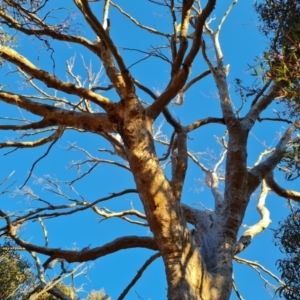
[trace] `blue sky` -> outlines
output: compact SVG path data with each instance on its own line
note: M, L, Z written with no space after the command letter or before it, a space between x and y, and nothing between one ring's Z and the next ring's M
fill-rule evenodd
M255 65L255 57L259 57L268 46L268 42L258 31L258 22L251 1L240 0L234 7L223 26L220 37L225 64L230 64L230 72L228 81L233 102L240 106L239 94L235 93L234 78L242 79L245 85L251 85L256 78L251 76L252 72L248 65ZM89 210L75 215L62 218L45 220L49 235L50 247L75 248L81 249L89 245L96 247L124 235L140 235L151 236L149 228L133 225L119 219L112 219L99 223L100 217ZM109 147L108 143L99 137L91 134L68 131L55 145L48 156L37 165L34 171L36 178L32 178L27 184L32 190L52 203L61 203L66 201L53 194L45 192L46 176L66 181L77 177L76 168L68 168L72 161L84 160L87 156L80 151L66 150L71 144L88 149L92 155L107 159L115 159L109 155L98 152L99 148ZM123 251L86 264L89 268L86 275L75 279L78 286L82 284L85 291L104 288L113 300L117 298L145 261L153 252L146 250L137 249ZM170 105L170 110L185 126L195 120L209 116L222 117L215 84L210 76L201 81L187 92L183 106ZM106 164L100 164L93 172L75 185L76 190L89 202L112 193L135 187L132 177L128 171ZM145 50L150 46L155 46L164 42L161 37L155 36L153 40L147 32L135 28L132 23L119 14L116 9L112 8L110 12L111 28L110 34L124 57L126 65L131 65L145 55L123 48L137 48ZM8 149L0 150L0 179L15 171L10 182L13 183L11 190L16 189L23 183L33 162L46 152L48 145L39 148L19 150L7 155ZM66 81L66 62L76 53L74 72L84 79L86 75L82 62L81 55L87 65L91 61L95 72L100 69L101 65L94 55L82 48L69 44L50 41L54 49L55 75ZM127 299L165 299L167 288L162 260L158 258L145 272L143 276L132 289ZM117 2L138 20L146 25L171 33L170 17L162 7L158 9L146 1L126 0ZM169 83L169 65L157 59L148 59L131 68L132 76L155 92L160 92ZM268 229L255 238L247 250L240 254L241 257L259 262L278 275L275 264L281 254L272 241L272 230ZM246 266L235 263L235 280L241 294L247 300L270 299L270 295L256 272ZM283 123L269 123L264 122L255 126L249 138L249 167L253 164L260 152L264 149L262 142L269 146L275 146L279 134L285 128ZM203 172L190 161L182 201L191 205L201 202L208 207L212 207L212 198L209 191L203 184ZM191 151L204 153L208 152L217 157L221 150L214 137L224 135L224 128L220 125L208 125L190 134L188 146ZM41 46L40 42L24 36L19 36L16 49L39 66L53 72L53 64L50 58L51 53ZM17 198L14 193L2 195L0 199L0 207L6 211L25 210L33 207L37 207L38 203L23 196ZM267 199L267 205L271 212L272 223L269 228L276 228L278 223L289 211L285 200L270 193ZM142 206L135 194L129 194L103 203L102 207L106 207L113 211L119 211L133 207L142 210ZM29 88L21 85L21 77L16 74L7 74L10 66L6 65L0 71L3 78L3 84L8 84L11 91L27 94L31 92ZM33 243L44 243L40 225L36 222L22 228L22 238L28 239ZM252 197L243 223L250 226L260 219L256 209L257 193ZM224 13L231 1L219 1L211 16L213 29ZM0 108L6 117L32 116L16 108L0 104ZM77 19L83 35L92 40L96 38L78 14ZM191 78L208 68L202 59L196 59ZM172 129L160 117L155 126L161 126L164 133L170 135ZM12 132L0 132L1 142L10 139L16 135ZM208 155L201 155L202 162L208 166L213 163ZM78 200L78 196L66 187L61 185L64 192ZM138 90L139 97L146 102L151 102L148 96ZM115 92L108 92L104 95L118 102ZM101 12L102 2L90 4ZM103 75L100 80L100 84L107 85L108 79ZM296 183L282 182L285 186L296 188ZM250 98L241 114L243 115L251 103ZM275 177L282 181L285 176L279 172ZM165 149L158 145L157 153L164 153ZM65 1L64 6L72 5L71 1ZM272 108L263 115L272 115ZM238 299L233 291L231 299ZM59 270L49 271L51 276ZM81 173L89 168L84 166ZM55 8L59 4L52 1ZM80 296L85 297L84 291Z

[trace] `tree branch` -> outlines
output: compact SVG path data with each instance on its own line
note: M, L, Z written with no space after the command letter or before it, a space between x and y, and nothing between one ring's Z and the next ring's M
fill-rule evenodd
M187 134L183 127L177 130L175 129L177 131L177 135L176 142L173 144L176 144L177 152L174 148L173 152L172 163L173 167L172 178L171 183L173 188L173 192L177 201L180 201L181 197L182 190L187 169L188 158L187 151Z
M158 116L167 105L178 93L183 87L190 73L191 67L194 60L201 46L202 35L203 31L203 27L206 20L214 8L216 0L208 0L206 7L202 11L200 15L197 19L195 31L193 35L193 43L189 52L182 64L182 68L179 70L182 60L182 56L179 52L185 53L187 45L187 41L185 38L185 36L189 20L189 12L190 8L194 1L186 1L183 8L185 10L182 18L182 22L181 29L182 40L181 41L182 44L179 50L176 58L173 65L172 72L173 75L165 91L161 95L157 97L156 101L151 105L147 108L148 115L154 119L156 119Z
M297 122L296 123L291 125L286 131L275 148L274 152L270 155L267 159L253 167L248 174L248 185L249 193L252 193L257 187L264 178L269 173L274 169L281 159L285 151L285 148L287 144L291 139L294 132L299 125Z
M53 134L49 136L35 141L21 142L13 142L7 141L9 142L0 143L0 148L12 147L21 148L30 148L37 147L56 140L62 136L64 129L63 127L59 127Z
M127 72L127 69L122 58L110 37L109 36L106 31L98 20L99 19L95 16L90 8L87 0L74 0L75 3L82 13L84 17L88 23L97 35L98 36L105 41L106 44L112 54L116 60L122 74L123 73Z
M247 248L250 244L254 237L259 234L263 231L271 224L270 213L269 211L265 205L265 201L269 190L268 189L266 185L265 181L262 181L261 192L259 196L258 202L257 205L257 209L261 217L261 218L256 224L252 226L244 232L237 243L236 242L234 253L237 254L241 252Z
M265 95L259 100L253 104L251 108L245 117L242 121L249 129L253 126L255 122L259 117L262 111L264 111L273 101L279 94L279 90L280 90L279 86L275 84L273 84L270 88L267 94Z
M32 123L32 127L26 125L26 129L35 129L36 126L41 126L44 128L55 124L59 126L72 127L92 132L103 132L101 131L115 132L117 131L116 124L113 124L109 119L106 113L96 113L92 114L88 113L71 111L42 103L37 102L30 100L26 97L20 95L2 91L0 89L0 99L5 102L9 104L17 106L39 116L44 117L44 119L37 123ZM3 126L10 126L12 125L0 125ZM9 127L6 128L10 129Z
M134 209L118 212L113 212L106 208L99 208L95 206L92 206L93 211L104 218L105 219L100 220L100 222L107 219L116 217L127 221L130 223L134 224L148 227L148 225L147 223L135 220L133 220L127 217L128 215L132 215L142 219L145 220L146 220L146 216L140 212Z
M117 193L114 193L110 195L93 201L94 202L80 201L76 200L69 197L61 193L61 191L56 192L48 189L47 190L61 197L65 198L72 203L71 204L57 205L55 206L33 194L32 190L28 189L23 189L21 195L22 196L28 196L32 197L35 201L39 201L48 205L47 207L38 208L30 211L26 214L15 218L13 222L14 226L18 227L25 223L26 221L35 220L39 218L51 218L74 214L75 213L86 210L102 202L130 193L136 193L136 190L132 189L128 189ZM0 230L0 236L4 234L7 231L7 227L2 227ZM52 211L51 213L47 211Z
M125 65L122 57L118 51L117 48L110 37L107 32L98 20L99 19L95 16L90 8L87 0L73 0L82 13L84 17L88 23L100 39L100 43L103 41L105 44L105 48L108 48L110 53L112 54L116 61L120 71L126 87L126 90L134 93L134 84L130 73ZM111 81L115 84L115 86L122 98L127 95L123 89L120 85L122 85L121 81L118 78L117 74L114 74L115 78ZM105 49L102 49L102 53L101 57L105 65L107 60L110 61L109 56L105 55ZM106 69L109 75L109 70L106 65ZM111 66L111 63L108 64ZM109 77L112 79L112 76Z
M199 120L194 122L191 124L186 126L185 129L188 132L190 132L198 128L207 124L213 123L225 125L224 119L223 118L209 117L208 118L202 119Z
M27 242L19 238L16 233L18 226L13 225L8 215L1 210L0 211L0 216L6 220L8 229L7 233L19 246L24 248L28 251L33 251L42 254L50 256L46 261L43 266L47 266L50 262L52 260L56 258L61 258L65 260L70 263L77 262L84 262L97 259L98 258L121 250L139 247L145 248L153 250L159 250L155 241L152 237L146 237L130 236L118 238L113 241L102 246L90 249L78 251L70 250L62 250L59 248L51 248L34 245Z
M0 51L0 57L12 63L17 66L25 72L33 77L38 79L44 83L49 87L57 89L66 93L76 95L80 97L85 98L93 102L101 107L106 110L113 109L113 104L109 99L102 96L94 92L70 83L65 83L49 73L38 68L27 59L14 50L8 47L1 46Z
M126 12L119 6L115 3L111 1L110 0L111 5L117 9L120 13L126 17L138 27L151 33L154 34L166 37L172 37L172 35L170 34L164 33L159 31L155 29L144 25L139 22L128 13Z
M173 76L177 74L181 67L182 62L184 58L184 56L188 47L188 41L187 37L189 24L190 15L190 11L194 1L192 0L188 0L183 2L182 3L182 7L181 11L182 11L181 17L180 32L179 36L180 44L177 54L174 61L172 65L171 75Z
M0 130L11 130L16 131L20 130L35 129L39 129L44 128L49 126L49 122L46 121L48 120L43 119L43 120L36 122L30 122L29 124L21 125L0 125ZM1 98L1 94L0 96Z
M7 15L4 10L0 10L0 16L6 21L1 21L11 28L13 28L29 36L48 36L54 39L66 42L71 42L79 44L84 46L93 52L93 53L98 54L98 48L91 42L87 39L79 35L73 36L69 34L64 34L54 29L56 28L51 29L51 27L46 24L40 19L35 15L36 19L37 17L38 25L44 28L42 29L26 28L15 19L11 16Z
M219 33L226 19L233 7L238 1L239 0L234 0L228 8L224 15L220 21L216 31L217 35Z
M260 264L256 262L247 260L239 257L238 256L234 256L234 258L238 263L243 264L250 266L256 270L257 270L258 267L260 269L271 277L276 281L282 286L286 286L286 284L279 278L269 270L265 268L265 267Z
M233 111L231 100L228 89L228 86L226 80L226 74L223 65L223 56L219 52L221 51L218 39L218 35L217 35L211 31L210 35L211 35L214 45L216 50L215 51L219 53L218 66L215 68L208 57L206 51L206 45L204 40L202 40L202 54L212 73L214 77L219 93L222 112L223 118L226 125L230 133L233 128L235 128L237 123L239 122L235 115ZM210 29L208 28L208 29L210 33Z
M186 84L178 93L176 101L175 101L171 103L177 105L181 106L183 104L184 100L184 93L194 84L204 78L212 72L209 70L206 71L195 77Z
M274 177L273 172L271 172L265 176L265 180L270 189L274 192L279 196L284 198L293 200L299 203L300 203L300 193L292 190L285 189L278 185L274 179Z
M125 297L128 293L130 290L142 275L143 273L147 268L153 261L161 256L160 252L157 253L153 255L148 259L146 261L143 265L138 271L136 275L128 285L117 299L117 300L121 300L125 298Z

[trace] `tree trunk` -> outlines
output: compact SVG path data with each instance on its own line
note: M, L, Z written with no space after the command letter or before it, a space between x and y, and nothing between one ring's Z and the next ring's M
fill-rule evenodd
M133 111L123 113L122 119L118 127L126 148L126 155L133 173L139 195L142 201L150 228L155 238L165 265L168 287L168 299L173 300L193 299L197 300L204 299L208 300L229 299L232 281L231 277L232 271L232 243L227 243L225 238L221 243L217 237L215 245L204 244L208 248L204 251L209 259L217 255L217 260L213 259L214 263L210 267L216 271L209 273L201 255L199 248L189 230L181 207L180 200L176 199L172 184L166 177L160 165L155 151L152 130L152 119L145 114L144 108L137 105ZM215 234L221 238L222 232L214 227L210 234ZM210 256L206 254L214 250ZM227 263L224 264L224 257Z

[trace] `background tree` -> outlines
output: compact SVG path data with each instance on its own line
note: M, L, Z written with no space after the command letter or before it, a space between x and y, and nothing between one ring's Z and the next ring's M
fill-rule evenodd
M28 203L28 209L8 208L9 203L2 202L0 213L2 220L1 234L9 237L33 255L38 272L41 290L55 282L55 278L47 282L45 275L53 269L59 271L60 281L79 270L77 265L129 248L145 248L156 252L145 263L119 297L123 299L148 266L160 256L164 265L168 288L168 299L229 299L232 289L241 297L233 280L233 260L261 269L275 279L279 285L286 286L281 280L258 264L238 257L271 222L265 201L270 188L279 195L299 202L299 193L281 188L274 179L273 172L285 157L288 147L297 140L296 132L299 127L298 114L291 114L286 118L272 114L272 108L285 109L280 99L295 101L294 78L280 78L284 65L279 68L269 53L266 59L268 63L261 76L265 81L254 84L254 88L244 87L239 77L236 83L240 96L237 100L231 95L227 78L230 72L225 60L219 38L226 18L237 1L232 1L215 23L210 17L213 10L223 7L214 0L203 2L197 1L140 1L134 5L142 5L139 18L131 15L132 5L107 0L95 3L84 0L65 1L62 7L57 7L57 2L44 0L22 1L3 0L0 5L0 21L5 37L0 48L0 56L3 62L2 71L5 75L0 92L3 140L0 145L7 159L15 154L16 150L28 149L38 157L29 168L29 174L15 190L3 185L2 197L8 193L15 199L19 197ZM255 126L265 128L266 121L278 121L287 125L274 148L263 145L261 154L254 150L248 158L249 136ZM212 196L211 209L193 207L185 190L186 180L192 167L200 169L205 178L204 183ZM61 169L62 152L57 141L67 141L74 133L85 134L84 148L70 142L67 151L75 150L70 167L78 169L77 177L57 180L50 172L57 174ZM148 226L153 236L139 229L129 235L121 235L121 225L115 232L109 228L98 231L97 223L90 223L94 212L104 220L115 217L144 228ZM206 80L209 74L218 91L218 107L213 103L199 105L198 99L189 99L190 92L197 87L202 90L201 80ZM241 227L251 198L259 187L257 208L262 219L245 230ZM202 136L202 128L211 126L214 130L221 156L202 150L208 138ZM69 229L68 238L73 232L82 239L91 232L92 241L84 245L71 247L65 243L66 236L57 243L54 238L60 239L65 227ZM130 209L123 203L116 206L112 201L125 195L137 196ZM148 11L167 16L155 26L149 26ZM284 61L290 71L297 73L289 64L296 66L297 51L286 54L293 59ZM22 234L25 230L37 232L37 228L42 229L43 239ZM33 183L42 184L43 190L37 193L33 190ZM155 91L150 79L163 82ZM73 54L77 52L81 53L81 68ZM118 191L111 193L109 181L113 182ZM167 124L163 133L160 125L163 117ZM109 169L117 166L121 169L115 174ZM109 201L111 208L101 206L103 201ZM126 46L121 48L116 44L121 39ZM11 44L7 37L14 37L16 44ZM126 26L117 22L123 18L127 21ZM36 176L40 167L44 177ZM61 293L60 299L68 299L68 295ZM136 38L139 32L143 32L143 39ZM86 62L87 56L92 58L92 64ZM128 177L128 172L132 176L135 186ZM35 152L40 146L44 153ZM28 160L23 158L22 162L25 167ZM21 76L23 82L16 88ZM43 164L48 157L50 165ZM145 23L138 19L145 18Z
M281 221L280 227L276 230L274 235L276 242L280 247L281 251L286 255L286 258L280 259L278 261L278 266L281 273L282 280L286 283L287 287L281 287L279 290L280 294L283 294L286 299L300 299L300 279L299 275L300 259L300 210L298 205L294 212L292 212L282 223Z
M28 299L51 300L67 299L78 300L81 298L76 297L76 294L72 288L59 282L54 284L55 288L54 290L50 287L45 286L43 290L48 290L51 292L44 292L36 283L38 280L37 276L32 272L32 267L29 261L18 253L20 249L8 241L0 247L0 297L4 300L22 300ZM93 291L87 295L87 300L110 300L110 297L105 294L104 290ZM58 289L62 294L57 293Z
M286 110L281 113L284 115L299 116L299 105L300 51L300 33L298 23L300 7L300 1L275 1L271 0L260 4L256 4L256 10L262 22L261 31L270 38L270 46L265 55L268 72L266 72L266 77L271 78L281 85L285 94ZM299 215L298 205L285 220L280 223L280 227L276 230L274 236L277 244L286 257L278 260L278 267L281 272L281 278L287 285L279 288L279 293L287 299L299 299L300 281L298 274L299 264L299 246L300 238ZM291 180L298 178L300 173L299 156L299 146L300 140L298 136L293 142L290 142L282 159L281 170L286 172L286 179Z
M8 300L13 299L23 299L24 294L26 294L34 282L34 277L30 269L31 265L30 265L29 261L20 256L16 251L12 250L12 246L9 242L0 247L0 298Z
M92 291L89 295L87 299L88 300L110 300L110 297L106 295L104 291L102 290L98 291Z
M20 255L17 251L20 249L8 241L0 247L0 294L1 299L6 300L14 300L29 299L30 295L32 300L36 293L41 292L37 299L44 300L56 300L60 299L47 292L43 292L42 290L38 288L36 283L37 277L32 271L30 262L25 258ZM55 287L64 294L72 298L70 299L75 299L74 295L74 291L70 288L59 283ZM55 290L53 293L55 294Z

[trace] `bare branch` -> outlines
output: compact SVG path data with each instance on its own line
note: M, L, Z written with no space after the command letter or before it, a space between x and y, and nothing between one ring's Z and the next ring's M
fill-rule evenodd
M15 19L4 12L4 10L0 10L0 17L4 19L6 24L10 27L15 29L27 35L32 36L30 35L37 36L48 36L54 39L66 42L71 42L83 45L97 55L99 49L91 42L87 39L83 37L78 35L74 36L69 34L64 34L55 29L55 26L53 29L45 23L35 15L31 14L31 17L36 17L36 23L43 29L37 29L30 27L31 28L26 28ZM19 6L15 1L14 4L15 6Z
M109 13L109 7L111 3L111 1L109 0L105 0L103 10L103 19L102 21L103 27L108 33L109 29L109 21L108 17Z
M132 22L140 28L145 30L153 34L154 34L167 37L172 37L172 34L169 34L161 32L155 29L144 25L140 23L128 13L123 10L120 6L111 1L110 0L111 5L117 9L118 9L119 12L126 17Z
M276 150L274 149L269 149L271 150L266 150L260 153L260 155L259 155L257 160L254 164L254 166L258 165L262 160L264 157L274 152Z
M47 229L42 219L43 218L38 218L39 221L41 225L43 232L45 240L45 247L48 247L49 242L48 238L48 234Z
M106 70L111 79L122 98L125 98L127 90L131 92L129 93L134 93L134 86L132 78L121 56L112 40L105 29L98 20L98 19L93 13L90 8L87 0L73 0L82 13L88 23L100 39L100 44L98 41L98 45L102 46L102 39L106 47L102 47L101 55L102 60ZM107 47L110 53L112 54L116 61L120 71L125 84L126 85L122 87L123 84L120 79L117 70L112 70L111 67L114 66L111 60L107 51ZM126 86L126 91L124 89Z
M161 256L160 252L158 252L150 257L143 265L138 271L136 275L128 285L117 299L117 300L121 300L125 298L125 297L128 293L130 290L142 275L143 273L147 268L153 261Z
M219 189L219 181L218 168L225 158L227 152L226 148L222 153L219 159L211 170L203 165L191 152L188 152L188 156L198 165L205 174L205 183L210 189L214 198L215 204L215 209L218 210L222 207L223 199L223 195L222 193Z
M242 122L250 129L253 126L255 122L259 117L262 111L264 111L272 102L278 96L280 89L276 84L273 84L270 88L267 94L264 96L258 101L253 104L251 108L245 117Z
M89 100L97 104L101 107L106 110L112 109L113 105L108 98L102 96L91 91L70 83L63 82L56 77L47 72L42 70L38 68L34 65L27 59L14 50L8 47L1 46L0 51L0 57L14 64L27 73L33 77L38 79L45 83L49 87L51 87L62 91L69 94L73 94Z
M234 281L234 278L233 281L233 285L232 283L233 287L233 288L239 300L246 300L241 296L240 292L239 292L237 287Z
M121 73L123 73L127 71L127 69L120 54L119 53L113 42L107 33L106 30L101 24L98 20L99 19L95 16L90 8L87 0L74 0L74 1L77 6L82 12L84 17L91 27L100 38L104 40L107 46L110 50L117 62L120 69Z
M177 200L180 201L181 197L182 190L186 173L187 167L187 157L188 159L187 150L187 134L183 127L182 127L177 131L177 135L176 144L177 151L173 150L172 157L172 163L173 167L172 178L171 183L173 187L173 192Z
M71 145L66 149L69 150L74 149L82 152L87 155L88 159L87 159L83 161L72 162L70 168L76 167L78 168L83 165L85 164L94 163L92 167L91 167L85 172L75 179L71 180L72 181L66 182L70 185L73 185L75 182L80 180L84 177L92 172L99 164L104 163L112 165L115 165L124 169L128 171L131 171L129 167L126 165L115 161L103 159L98 158L90 154L87 150L82 148L75 145ZM109 151L105 149L106 152L110 152ZM102 149L98 149L99 152ZM117 154L119 153L115 153L113 154Z
M23 247L28 251L33 251L42 254L50 256L50 258L45 262L45 265L48 265L49 261L48 260L52 260L56 258L60 258L65 259L68 263L79 262L85 262L90 260L94 260L100 257L122 250L126 249L139 247L157 250L157 245L154 239L150 237L144 237L132 236L122 237L115 240L100 247L93 248L86 250L79 251L71 250L62 250L59 248L50 248L34 245L27 242L21 239L16 235L16 231L18 227L12 224L9 216L0 209L0 216L6 220L8 229L7 233L19 246Z
M45 118L41 121L36 123L32 123L32 128L29 125L24 128L26 129L33 128L31 129L53 126L53 124L69 127L80 128L92 132L101 132L105 130L109 132L117 132L116 125L117 124L113 124L105 113L95 113L93 114L81 112L76 112L33 101L30 100L26 97L20 95L2 91L0 89L0 99L5 102L9 104L15 105L32 113L41 116ZM7 125L1 125L4 126L9 126Z
M59 196L63 197L72 202L71 204L57 205L55 206L33 194L32 189L24 189L20 192L22 196L31 196L34 200L43 202L48 205L46 207L38 208L34 209L23 215L14 219L14 223L17 227L21 225L25 222L31 220L35 220L39 218L49 218L58 217L66 215L70 215L76 213L80 211L86 210L102 202L107 201L120 196L130 193L137 193L136 189L127 189L120 192L114 193L108 196L101 198L95 200L91 202L83 201L79 201L71 198L64 194L60 191L56 192L51 190L48 188L47 190L56 194ZM0 232L6 232L7 228L5 227L0 228ZM53 213L49 213L48 211L53 211Z
M218 34L220 31L226 19L233 7L238 1L239 0L234 0L228 8L224 15L220 21L216 31L215 33Z
M225 125L224 119L222 118L209 117L207 118L198 120L191 124L185 127L186 131L189 132L190 132L198 128L207 124L213 123Z
M207 168L201 163L200 162L195 156L194 154L189 151L188 150L188 155L192 160L197 165L201 168L202 171L206 173L209 172L209 169Z
M262 118L258 117L257 119L259 122L266 121L270 121L283 122L288 124L292 124L293 122L291 120L280 118L276 117L278 118L274 118L266 117Z
M234 256L234 259L239 263L247 265L251 267L257 271L257 269L260 269L271 277L280 284L280 285L285 287L286 285L284 282L273 273L260 264L256 262L247 260L239 257L238 256Z
M135 216L144 220L146 220L146 216L140 212L134 209L124 211L116 213L117 212L113 212L106 208L97 208L96 206L92 206L93 211L104 218L104 220L115 217L120 218L129 222L133 224L140 225L148 227L148 224L144 222L136 221L138 220L133 220L125 216L131 215Z
M265 176L273 170L279 162L283 155L287 144L291 139L294 132L299 125L297 122L296 123L291 125L286 131L283 135L276 147L274 152L265 160L252 168L249 173L249 192L253 192Z
M53 134L49 136L35 141L19 142L13 142L7 141L9 142L0 143L0 148L12 147L21 148L30 148L37 147L43 145L52 141L56 141L61 137L63 133L65 128L63 127L59 127Z
M264 93L269 87L271 85L272 81L268 81L258 93L253 100L251 104L251 107L257 103L257 102L261 97Z
M258 199L257 208L261 218L256 224L252 226L244 232L235 246L235 254L237 254L241 252L246 248L247 248L252 241L255 236L259 234L263 231L271 224L270 213L269 211L265 205L265 201L269 190L265 182L266 181L262 181L261 192Z
M207 70L194 78L187 83L178 93L176 101L175 101L171 103L177 105L181 106L183 104L184 94L192 85L204 78L212 72L209 70Z
M170 42L170 46L172 54L172 60L173 62L176 58L177 54L177 43L176 45L177 37L177 30L178 26L177 23L177 19L175 9L174 0L171 0L170 3L170 5L168 5L170 12L171 12L173 29L173 34L171 38L169 38Z
M0 186L1 186L11 178L15 172L16 171L12 171L11 173L0 182Z
M190 9L194 1L190 0L183 2L183 9L181 27L181 45L179 49L175 60L173 64L172 71L173 75L166 89L147 110L149 115L155 120L169 102L174 98L183 87L190 73L191 67L194 60L201 46L202 35L203 31L203 26L207 18L210 14L214 8L216 0L209 0L206 6L203 10L199 17L197 18L196 27L193 37L193 42L189 52L183 62L182 61L187 48L187 39L186 37L189 20ZM180 69L179 69L181 65L184 66Z
M270 189L274 192L279 196L284 198L293 200L299 203L300 203L300 193L296 191L285 189L278 185L274 179L274 177L273 172L271 172L265 176L265 180Z
M187 40L188 31L190 16L190 11L194 1L188 0L184 2L182 2L182 11L181 18L180 31L179 35L180 45L176 56L172 66L171 74L174 75L178 73L180 69L186 52L188 47L188 38Z
M39 129L44 128L49 126L49 122L46 122L48 121L44 119L38 122L33 122L28 124L20 125L0 125L0 129L3 130L13 130L17 131L18 130L35 129Z
M211 32L211 36L215 47L215 51L217 55L217 59L218 65L216 69L209 59L206 52L206 47L205 42L206 41L202 40L202 54L211 71L213 75L219 92L222 111L224 121L229 131L235 127L238 121L233 111L231 100L228 89L228 86L226 80L226 73L224 69L223 62L223 57L219 43L218 34Z
M46 292L47 292L57 297L62 300L71 300L74 298L68 296L63 292L59 289L55 287L58 284L62 282L68 277L71 276L73 277L75 272L83 265L81 264L72 270L60 275L48 282L42 281L41 282L39 286L35 289L34 293L30 296L29 300L35 300L39 299L40 296Z

